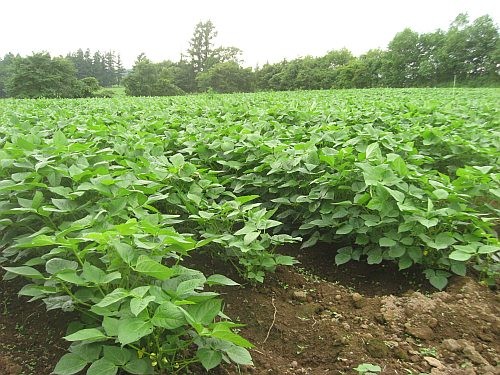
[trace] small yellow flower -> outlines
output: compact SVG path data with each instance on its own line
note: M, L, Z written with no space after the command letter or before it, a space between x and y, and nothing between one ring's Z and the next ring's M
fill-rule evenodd
M151 364L153 367L157 366L157 362L155 361L154 360Z
M139 359L143 357L145 353L145 348L141 348L141 350L138 350L137 353Z
M424 256L427 256L429 252L427 251L429 250L424 250L423 253Z

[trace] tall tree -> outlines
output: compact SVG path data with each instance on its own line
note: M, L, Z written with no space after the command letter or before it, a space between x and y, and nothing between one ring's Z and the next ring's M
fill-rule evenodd
M7 53L2 60L0 58L0 98L6 97L8 96L6 87L8 82L10 78L13 73L15 61L22 58L18 54L17 56L11 53Z
M396 35L389 44L385 68L385 77L389 85L395 87L408 87L414 85L418 77L418 70L420 58L420 53L418 48L419 38L419 34L408 28L397 34Z
M205 22L200 22L196 25L193 36L190 41L190 46L188 50L188 53L191 58L191 62L193 66L195 73L200 73L210 68L210 59L213 53L213 39L218 35L212 22L209 20Z
M196 26L192 37L189 43L188 55L195 74L198 74L207 70L219 63L232 62L239 64L240 62L239 58L241 54L241 49L234 47L225 47L221 46L216 48L214 46L214 40L217 35L217 32L213 24L210 20L205 22L199 22Z

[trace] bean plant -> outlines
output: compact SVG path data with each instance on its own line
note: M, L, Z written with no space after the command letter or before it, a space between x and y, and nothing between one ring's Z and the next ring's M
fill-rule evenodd
M68 327L69 350L55 367L54 374L115 374L120 371L134 374L181 373L200 365L208 371L224 362L251 366L250 343L238 333L242 325L226 316L216 287L238 287L238 283L223 275L186 267L186 261L195 251L216 256L233 265L243 280L264 283L265 273L296 262L292 257L278 254L282 244L301 243L303 251L319 242L330 243L337 265L362 260L372 264L395 261L401 270L419 265L432 285L443 290L452 274L465 275L470 265L478 270L486 282L493 282L498 274L498 224L500 123L496 104L500 98L498 90L380 90L242 94L168 98L127 98L71 100L3 100L0 105L0 263L5 271L4 280L22 276L29 282L18 292L32 301L42 300L48 310L72 311L80 320Z

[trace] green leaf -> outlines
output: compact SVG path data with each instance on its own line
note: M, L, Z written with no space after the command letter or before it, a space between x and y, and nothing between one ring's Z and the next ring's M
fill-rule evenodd
M151 286L147 285L148 286L143 286L137 287L133 289L130 291L130 295L137 298L143 298L146 294L151 288Z
M117 366L122 366L130 360L131 356L130 350L122 347L113 346L109 346L105 345L107 346L103 346L103 357L109 361L113 364Z
M68 141L66 137L62 131L58 130L53 134L53 142L56 147L62 147L67 145L68 143Z
M102 325L105 331L108 336L117 336L118 334L118 329L120 322L119 320L108 316L104 316L103 320Z
M163 265L157 262L145 255L141 255L138 259L135 268L137 272L148 275L163 281L170 278L175 275L175 271L170 268Z
M480 246L477 252L480 254L489 254L493 253L498 252L500 251L500 247L491 245L484 245Z
M96 304L96 306L101 307L105 307L117 302L129 296L130 295L129 291L126 290L122 288L117 288L110 293L103 297L103 298L100 302Z
M51 274L54 274L62 271L69 270L77 270L78 268L78 263L74 261L70 261L65 259L57 258L52 258L46 262L46 271Z
M135 250L128 244L115 241L111 243L117 251L122 260L129 265L132 265L136 257L136 250Z
M282 265L291 266L298 263L298 262L294 257L290 256L279 255L275 257L275 261L277 265Z
M382 247L389 247L393 246L397 244L397 242L390 238L386 237L383 237L379 239L379 245Z
M196 356L200 361L202 365L207 371L218 366L221 363L222 359L222 354L219 352L211 349L205 348L201 348L197 351Z
M89 343L81 342L77 343L73 342L69 349L71 352L79 356L84 359L88 362L92 362L98 359L102 350L102 344L98 343Z
M477 253L478 247L479 246L474 243L469 243L471 244L463 245L455 245L452 247L461 252L462 252L473 255Z
M447 248L456 242L451 233L447 232L442 232L444 233L439 233L434 239L435 246L432 246L435 248L439 250Z
M58 289L54 287L46 287L42 285L30 284L26 284L28 285L23 286L19 292L17 293L20 295L34 297L44 297L49 294L53 294L58 292Z
M443 189L437 189L433 191L433 195L438 199L443 200L443 199L447 199L449 195L447 191Z
M469 253L465 253L461 251L455 250L449 254L449 258L453 260L464 262L469 260L472 256L473 255Z
M148 296L144 298L132 298L130 302L130 308L132 313L136 316L138 316L149 304L151 302L155 300L155 296Z
M388 252L388 255L393 258L399 258L403 256L406 252L406 250L403 246L399 245L397 245L392 247L391 247Z
M394 171L395 171L401 176L407 176L408 174L408 169L404 160L398 155L394 160L390 163Z
M244 237L244 244L247 245L251 244L251 243L259 237L260 233L261 232L249 232L251 233L247 233Z
M107 284L114 280L121 279L121 275L119 271L114 271L110 273L106 273L104 277L101 280L101 284Z
M375 143L370 144L367 146L365 151L366 159L370 159L371 156L376 156L380 154L380 150L379 146L377 142L373 142Z
M413 265L413 261L408 255L404 255L406 256L401 257L398 262L399 269L400 271L408 268L412 266Z
M248 365L252 366L253 364L251 356L249 352L245 348L237 346L233 346L227 349L226 348L226 353L232 361L240 365Z
M83 265L83 270L81 276L86 280L91 283L98 284L96 285L101 284L102 279L106 276L106 273L101 269L87 262L86 261Z
M341 234L339 235L347 234L351 233L353 229L353 226L350 224L346 224L337 229L336 234Z
M381 371L381 367L380 366L367 363L364 363L359 365L353 370L356 370L359 374L363 374L372 372L374 373L378 373Z
M55 276L57 279L77 285L86 285L87 283L85 280L78 275L77 274L75 270L65 270L67 271L62 271L57 273Z
M253 232L256 230L256 226L255 225L251 223L247 223L244 227L235 232L234 235L239 235L248 234Z
M352 259L352 251L340 251L336 254L335 258L335 262L337 266L344 264L348 262Z
M179 296L184 297L194 293L196 289L202 289L205 279L197 278L193 279L191 279L180 282L176 289L176 292Z
M311 237L301 245L301 249L311 247L315 245L318 241L320 237L320 233L317 231L315 231Z
M21 266L17 267L4 267L2 268L9 272L14 274L24 276L28 278L35 279L44 279L44 276L37 270L31 267L25 266Z
M92 363L92 364L88 369L86 374L89 375L114 375L118 372L118 367L106 358L102 358Z
M78 355L73 353L68 353L63 355L54 368L53 373L57 375L70 375L75 374L81 371L89 363Z
M182 154L178 153L170 157L170 161L174 167L181 167L185 162L184 156Z
M423 218L418 218L417 221L427 228L430 228L436 226L439 222L440 221L436 218L429 219Z
M243 204L256 199L259 198L259 195L248 195L246 196L240 196L235 198L235 201L241 204Z
M465 263L463 262L459 262L453 261L452 263L451 261L451 266L450 268L452 272L460 276L465 276L467 271L467 268Z
M228 327L219 324L214 327L211 336L227 341L231 342L236 345L246 348L250 348L254 346L247 340L231 331Z
M32 208L37 209L38 209L43 202L44 198L43 193L40 191L36 191L32 201Z
M207 325L212 323L215 318L221 311L221 307L222 301L219 299L210 299L198 304L186 306L186 310L195 321Z
M150 321L146 321L139 318L131 318L120 320L118 328L118 340L122 345L126 345L137 341L143 337L148 335L153 332L153 325Z
M433 286L439 290L443 290L446 286L448 283L448 278L444 276L436 275L431 277L430 276L429 280L432 286Z
M167 301L158 306L153 317L151 321L154 326L163 327L163 328L172 329L178 328L182 326L187 323L185 316L181 308L175 305L171 301Z
M240 285L240 284L223 275L218 274L214 274L214 275L209 276L205 282L209 285L218 285L235 286Z
M136 359L133 359L124 366L123 365L123 370L131 374L138 375L151 375L155 372L151 364L150 360L144 358L142 359L134 358Z
M382 252L380 249L376 249L374 250L369 251L367 259L367 263L370 264L379 264L383 261Z
M94 341L96 340L107 339L107 336L105 335L99 330L95 328L90 328L88 329L83 329L71 334L64 337L63 338L68 341L86 341L90 340Z
M78 206L76 202L66 199L60 199L52 198L51 200L53 205L61 211L59 212L71 212L75 210Z
M396 201L397 202L402 203L405 199L405 194L399 191L395 190L389 188L384 186L384 188Z

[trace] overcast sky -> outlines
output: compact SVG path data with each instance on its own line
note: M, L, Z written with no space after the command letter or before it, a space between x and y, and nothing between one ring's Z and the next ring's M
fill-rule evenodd
M2 0L0 4L0 56L10 51L27 56L34 51L48 51L53 55L64 55L79 48L104 51L113 50L119 52L126 67L131 67L137 55L143 51L152 61L179 60L180 54L186 50L196 24L211 19L219 33L215 45L234 46L243 50L244 65L251 66L309 55L320 56L330 50L348 47L356 56L372 48L385 48L396 33L408 27L418 32L429 32L440 28L445 30L460 12L467 12L472 20L487 13L498 23L500 19L500 0L301 0L185 0L181 1L153 0L130 1L126 0Z

